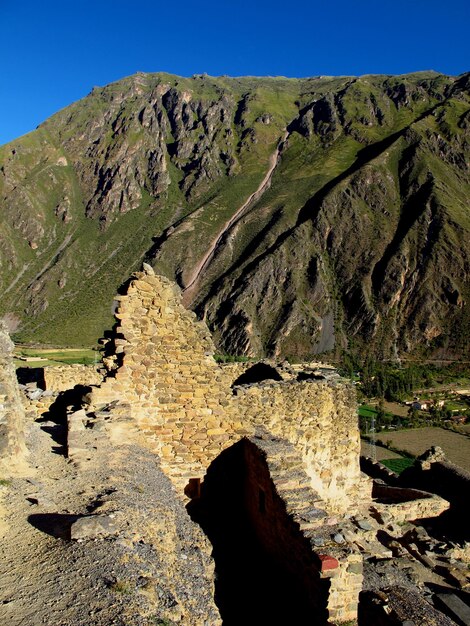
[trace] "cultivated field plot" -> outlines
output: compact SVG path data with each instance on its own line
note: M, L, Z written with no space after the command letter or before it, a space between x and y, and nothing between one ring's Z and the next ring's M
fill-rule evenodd
M470 437L435 427L424 427L426 428L412 429L378 434L378 440L390 442L393 447L407 451L412 454L417 456L421 454L432 446L440 446L444 451L449 460L467 470L470 471Z
M391 451L386 448L376 444L375 449L375 456L377 461L382 461L386 459L391 459L402 458L399 454ZM371 444L365 440L361 440L361 455L373 458L373 452Z
M409 407L405 405L402 405L396 402L392 402L384 401L384 407L386 412L402 417L407 417L408 413Z
M79 364L91 365L100 361L101 357L99 353L95 350L89 349L82 349L60 348L54 349L28 348L18 346L15 352L16 356L15 365L18 367L42 367L76 363Z

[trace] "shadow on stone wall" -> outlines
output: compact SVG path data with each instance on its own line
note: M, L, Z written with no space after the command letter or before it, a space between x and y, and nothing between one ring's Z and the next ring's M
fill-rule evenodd
M450 462L445 456L444 452L438 447L433 447L420 456L414 465L404 471L400 476L400 483L406 485L432 492L450 502L450 509L444 513L437 519L429 520L429 524L432 525L435 536L455 541L470 541L470 531L468 523L468 502L470 491L470 472Z
M84 396L91 391L91 387L77 384L74 388L60 393L55 401L50 406L47 412L42 415L38 422L43 423L42 429L50 435L53 440L58 445L52 450L57 454L66 456L67 448L67 411L71 408L76 411L81 408Z
M243 439L219 455L211 464L199 490L195 484L191 485L193 498L187 507L191 518L201 526L213 545L213 555L216 566L215 599L225 626L270 624L323 625L327 623L327 604L329 580L320 580L309 544L286 512L284 503L277 494L262 452L250 441Z

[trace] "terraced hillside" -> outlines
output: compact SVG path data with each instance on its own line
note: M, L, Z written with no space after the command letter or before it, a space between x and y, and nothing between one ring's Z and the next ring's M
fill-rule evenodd
M470 248L469 172L470 116L469 73L456 78L429 72L403 76L319 77L306 79L209 77L204 75L183 78L166 74L138 74L99 89L45 121L36 131L0 148L0 281L2 294L0 310L19 340L74 346L91 345L113 323L111 304L115 291L144 260L182 286L186 304L206 318L223 352L307 358L315 353L346 348L387 358L406 353L458 357L469 356Z

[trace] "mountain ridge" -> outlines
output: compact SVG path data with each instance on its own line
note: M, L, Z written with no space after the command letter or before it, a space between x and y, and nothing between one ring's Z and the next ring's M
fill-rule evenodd
M468 285L470 216L468 211L469 73L454 78L426 71L417 75L316 78L216 77L201 75L184 78L162 73L133 75L92 92L42 123L37 130L0 148L0 213L2 217L0 279L4 295L0 311L17 331L17 339L71 345L92 344L112 322L111 300L116 289L145 260L186 289L186 301L209 323L222 352L304 358L325 350L373 351L379 359L409 354L468 356ZM187 290L195 269L200 267L197 283ZM252 199L267 176L267 184L260 195ZM279 151L270 175L271 158Z

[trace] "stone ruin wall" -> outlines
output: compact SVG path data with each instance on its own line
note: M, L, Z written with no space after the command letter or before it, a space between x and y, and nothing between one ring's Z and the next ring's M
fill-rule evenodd
M320 525L305 523L298 516L300 502L292 507L285 491L279 488L289 479L289 471L280 473L275 469L276 450L270 450L269 455L267 448L279 447L279 454L286 458L289 453L282 441L272 441L267 445L252 438L245 447L245 457L244 496L251 523L258 540L268 554L274 555L276 561L283 563L296 587L308 590L310 594L310 603L314 608L314 613L319 623L323 623L320 617L326 608L329 619L334 623L355 620L358 608L358 597L362 588L363 576L363 556L352 544L334 545L328 541L328 536L335 526L329 526L330 521L326 516ZM324 546L312 548L310 540L313 535L317 537L324 531L327 539ZM259 487L264 491L266 504L262 513L259 507ZM321 555L326 556L330 566L325 568L321 563Z
M14 345L9 336L4 324L0 321L0 466L3 472L9 473L20 465L26 457L26 450L24 433L25 425L25 413L18 387L13 357Z
M339 385L315 381L289 381L275 382L268 381L256 385L237 387L234 408L248 423L263 427L275 436L281 437L293 443L303 460L313 489L325 502L327 509L331 512L357 512L360 502L370 494L370 487L359 471L360 440L355 409L356 401L353 388L344 384Z
M96 366L80 364L72 364L68 365L61 365L44 367L44 373L45 389L57 392L67 391L77 385L89 386L92 385L100 385L103 380L103 375L98 371Z
M83 387L98 386L103 382L103 372L98 371L97 366L76 364L52 365L37 368L20 367L17 371L18 380L25 388L21 387L25 393L19 393L26 415L27 422L42 418L63 392L68 392L78 385Z
M180 304L178 288L166 279L142 272L135 275L125 296L118 296L119 306L115 315L119 321L114 342L121 365L92 396L92 403L97 406L125 398L121 411L130 415L140 429L153 439L153 446L162 459L162 466L180 486L193 477L202 477L208 464L232 441L238 441L243 435L252 433L253 429L246 429L242 422L233 422L227 418L227 408L230 403L230 389L222 369L213 359L214 348L207 328Z
M163 468L177 485L180 494L190 478L202 478L211 462L226 448L246 436L252 436L260 426L293 443L305 462L312 487L319 495L330 512L344 513L356 509L367 488L360 474L359 463L360 446L353 390L347 386L316 381L294 382L290 381L266 382L236 388L235 395L231 387L237 368L225 368L217 364L213 357L215 349L207 327L182 306L179 287L147 270L134 274L125 295L118 296L117 325L115 329L115 349L120 365L92 395L92 403L99 408L111 402L121 402L116 409L131 417L139 429L147 434L155 451L161 456Z
M350 386L320 381L266 381L232 388L233 381L249 366L219 366L213 358L215 349L207 327L182 305L180 290L176 285L148 270L133 275L126 294L119 296L114 337L114 354L106 359L110 372L104 383L91 394L90 402L97 412L109 414L111 421L118 424L122 436L126 436L120 422L145 433L147 445L160 456L162 468L172 481L181 497L189 484L202 480L211 464L223 451L245 437L251 439L263 433L291 443L306 471L307 491L290 512L296 520L296 510L313 506L325 511L326 531L328 538L339 520L335 516L366 509L370 501L370 487L360 474L359 463L360 446L354 392ZM320 573L321 578L330 578L328 611L342 620L355 618L357 611L358 594L362 583L362 556L349 544L347 549L328 544L328 553L337 556L335 569ZM300 521L300 528L306 538L311 536L318 524ZM279 490L283 480L273 476L274 483Z
M181 497L190 479L202 480L209 466L222 451L243 439L263 448L288 442L303 465L302 477L292 480L274 471L272 451L266 456L270 471L264 477L257 467L257 453L249 462L254 468L246 493L254 499L261 480L267 493L272 483L285 504L273 509L274 529L284 505L295 527L297 523L304 540L311 543L313 557L325 557L336 565L325 569L322 562L315 574L320 585L328 578L327 610L330 618L338 622L356 619L359 592L362 584L362 555L351 542L335 546L331 539L341 520L345 522L352 513L365 512L371 503L370 485L359 472L360 445L354 390L348 385L315 380L264 380L259 383L233 386L234 381L250 364L217 365L213 357L215 350L207 327L181 305L180 290L169 281L147 270L133 275L126 295L119 296L113 355L108 360L109 372L105 382L95 368L84 366L61 366L45 371L46 388L56 392L65 391L77 385L102 384L89 395L91 406L113 423L121 421L145 434L147 445L160 456L162 466ZM24 414L11 356L13 345L0 326L0 463L22 459L26 452L24 441ZM424 498L418 502L407 502L395 505L374 503L376 514L393 514L396 520L438 515L445 507L435 498ZM309 522L310 505L327 513L321 522ZM325 546L318 550L314 541L324 532ZM287 563L292 552L278 556ZM299 563L304 549L299 547ZM263 535L269 539L269 532L263 530ZM277 534L286 534L284 527ZM52 395L43 400L50 403Z

